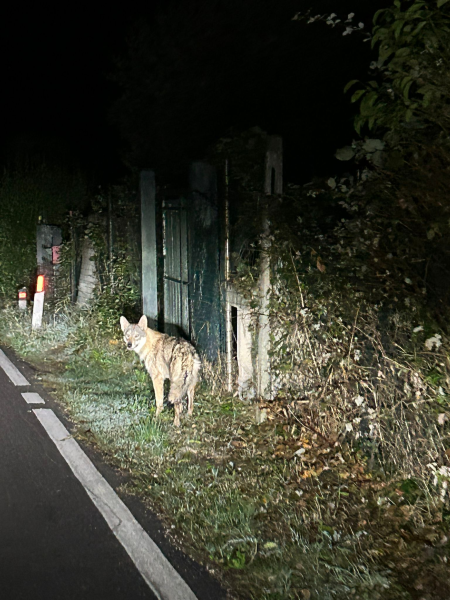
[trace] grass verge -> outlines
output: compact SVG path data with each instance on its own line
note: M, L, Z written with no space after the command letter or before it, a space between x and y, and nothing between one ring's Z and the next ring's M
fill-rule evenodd
M198 389L193 418L184 417L180 430L173 429L171 407L156 421L151 381L135 356L125 351L118 337L107 337L99 332L92 314L80 312L60 314L38 332L31 332L29 315L6 308L1 316L0 339L41 370L44 383L51 386L77 425L77 436L95 442L110 462L131 473L128 490L138 494L160 514L185 552L202 562L228 586L231 598L267 600L298 599L409 599L438 600L450 597L450 579L448 573L450 511L446 500L433 493L431 483L399 479L395 474L369 468L364 451L337 438L325 439L281 400L260 405L246 404L225 392L219 367L205 366L203 382Z

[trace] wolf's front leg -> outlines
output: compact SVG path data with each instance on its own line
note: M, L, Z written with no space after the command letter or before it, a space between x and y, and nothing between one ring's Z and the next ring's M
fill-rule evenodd
M156 416L158 417L163 410L164 392L164 379L160 375L156 375L152 377L152 378L155 395L156 403Z
M174 404L174 409L175 413L174 424L175 427L180 427L180 414L182 413L183 407L182 402L178 402Z

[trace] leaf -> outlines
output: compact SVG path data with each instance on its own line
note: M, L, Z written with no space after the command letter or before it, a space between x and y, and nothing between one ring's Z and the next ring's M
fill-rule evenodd
M405 23L405 21L404 20L400 20L395 22L393 28L395 39L398 39L399 36L402 28Z
M316 264L317 267L320 272L325 273L326 269L326 267L322 262L320 257L318 257Z
M346 161L350 160L355 156L355 152L351 146L343 146L345 147L340 148L336 151L335 156L338 160L342 161Z
M372 108L378 98L378 93L374 91L371 91L362 99L360 107L360 111L362 115L367 116L372 116L373 112Z
M411 86L414 82L415 81L412 81L408 82L403 91L403 97L405 101L407 101L409 96L409 91L411 87Z
M408 47L403 47L401 48L395 52L395 57L397 58L401 58L409 55L411 51L412 50Z
M427 3L423 2L416 2L405 12L408 14L410 14L416 12L422 8Z
M370 153L378 151L383 150L385 146L385 142L380 139L375 138L371 139L373 138L365 140L363 147L364 151Z
M350 81L345 85L344 89L344 93L346 93L354 84L359 82L360 81L355 79Z
M433 96L434 92L434 90L430 90L424 95L423 99L422 104L425 109L429 104Z
M335 189L336 187L336 182L334 178L329 178L327 182L328 186L332 189Z
M374 14L373 21L374 25L375 25L378 19L383 13L387 12L387 9L381 9L377 11L376 10L375 16Z
M358 90L352 95L351 102L354 103L358 101L366 92L366 90L362 89Z
M438 8L442 7L445 4L450 0L438 0L437 5Z
M404 88L413 78L411 76L407 76L402 78L400 84L400 88Z
M278 545L274 542L269 542L271 541L267 542L266 542L263 547L265 549L274 549L278 548Z
M414 36L418 34L427 23L427 21L423 21L419 23L416 28L412 33L412 36Z
M359 136L361 133L361 129L366 119L360 115L357 115L355 118L354 125L355 129Z

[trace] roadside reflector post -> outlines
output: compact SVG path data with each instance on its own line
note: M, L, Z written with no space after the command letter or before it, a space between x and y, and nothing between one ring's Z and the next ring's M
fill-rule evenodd
M27 306L27 296L28 296L26 287L24 287L18 290L18 308L22 310L26 310Z
M45 289L45 281L43 275L39 275L37 279L36 287L36 291L34 295L34 299L32 321L32 329L36 329L41 327L42 323L43 309L44 305Z

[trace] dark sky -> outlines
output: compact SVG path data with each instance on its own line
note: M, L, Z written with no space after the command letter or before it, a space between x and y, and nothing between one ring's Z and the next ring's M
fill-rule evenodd
M19 6L2 17L0 28L2 85L0 97L1 121L1 150L3 162L26 146L49 146L57 154L96 171L97 177L112 178L124 172L117 151L120 144L117 131L108 120L108 110L117 94L117 89L107 76L114 68L114 56L124 53L126 36L132 21L146 16L151 24L159 3L148 0L144 10L141 4L131 2L109 3L102 8L94 4L90 10L77 8L77 4L61 4L59 9L50 11L38 4L33 8ZM235 94L244 96L242 103L236 102L230 114L223 114L221 123L211 132L223 134L227 126L249 127L258 124L272 133L281 133L285 139L287 172L304 178L321 169L317 166L320 156L323 168L333 168L332 152L335 144L345 144L351 134L351 110L341 93L343 85L355 71L359 75L369 56L357 51L355 43L324 27L309 28L307 32L295 23L291 23L289 17L309 4L304 1L280 0L286 16L286 29L277 32L272 43L274 51L267 63L267 96L258 86L258 96L253 103L251 79ZM327 9L348 14L355 2L322 0L315 2L314 13ZM366 21L376 8L389 0L367 0L359 14ZM261 0L258 11L266 12L269 27L274 3ZM159 2L160 7L168 2Z
M83 166L98 167L100 172L111 172L120 167L115 150L117 137L107 118L108 107L114 97L115 87L108 79L108 75L113 69L113 57L124 51L127 28L131 19L139 15L139 9L130 2L110 3L102 10L92 2L92 9L79 9L77 3L60 3L56 9L46 9L39 3L11 9L0 25L2 82L0 100L2 119L0 124L3 155L6 147L8 154L20 146L34 144L46 144L70 155ZM151 1L146 5L151 8Z

